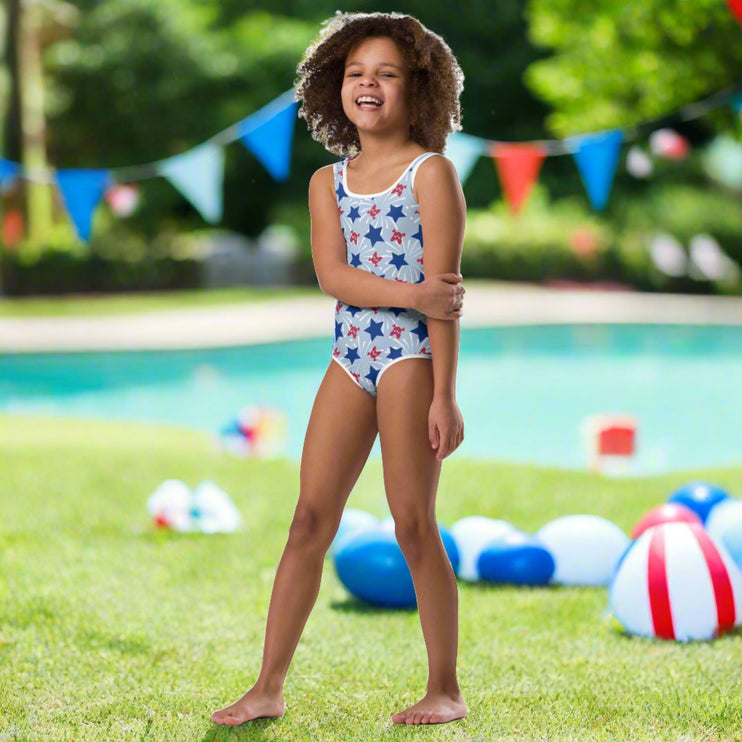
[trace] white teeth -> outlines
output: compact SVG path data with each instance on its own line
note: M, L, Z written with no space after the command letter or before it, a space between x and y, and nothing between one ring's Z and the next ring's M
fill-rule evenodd
M381 105L383 103L380 99L370 96L362 96L356 99L356 103L359 105L366 103L367 104Z

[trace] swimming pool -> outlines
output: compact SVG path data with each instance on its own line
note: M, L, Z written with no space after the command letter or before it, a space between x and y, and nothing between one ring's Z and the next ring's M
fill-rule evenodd
M582 431L583 420L593 414L627 413L638 419L637 452L632 473L649 474L700 467L742 464L742 326L638 325L549 325L468 329L462 332L458 393L466 425L466 439L456 456L537 463L569 468L586 468ZM188 351L0 355L0 411L85 416L164 422L216 433L246 405L258 404L284 411L288 422L286 453L298 459L313 397L329 360L330 344L326 338L283 343Z

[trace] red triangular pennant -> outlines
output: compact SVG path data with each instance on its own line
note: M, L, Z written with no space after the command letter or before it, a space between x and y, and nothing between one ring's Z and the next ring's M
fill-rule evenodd
M491 153L494 159L495 163L506 198L510 206L511 213L516 214L521 208L538 176L545 154L538 145L530 144L497 144L493 145Z

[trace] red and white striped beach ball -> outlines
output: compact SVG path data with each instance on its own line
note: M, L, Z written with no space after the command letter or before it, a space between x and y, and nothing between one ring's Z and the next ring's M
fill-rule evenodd
M628 633L682 641L711 639L742 623L742 574L724 548L712 540L702 526L696 523L674 522L661 524L645 531L634 543L623 558L610 587L610 602L613 612Z

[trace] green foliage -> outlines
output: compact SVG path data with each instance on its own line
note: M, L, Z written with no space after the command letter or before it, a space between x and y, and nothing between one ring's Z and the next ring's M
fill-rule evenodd
M718 0L633 0L626 2L611 0L530 0L528 7L529 35L534 44L554 50L553 56L530 64L525 77L528 86L555 109L546 119L551 130L561 136L625 126L671 113L677 108L738 82L742 76L742 48L739 25L724 1ZM711 118L717 128L732 127L732 116Z
M668 179L615 198L609 215L598 215L588 206L584 197L550 200L543 186L536 186L524 208L517 216L512 216L503 201L496 202L489 210L473 210L468 215L462 262L464 276L536 282L557 282L563 280L618 283L642 290L699 293L719 293L742 294L742 279L710 281L687 276L671 277L659 271L651 261L649 249L652 238L659 233L668 233L686 247L694 236L703 233L713 236L728 256L742 267L742 217L736 195L719 188L702 188Z
M461 271L469 277L486 277L509 280L543 281L567 279L588 281L603 278L613 235L607 223L585 207L581 199L575 198L565 199L553 206L544 187L536 186L521 212L513 217L504 201L497 202L487 211L472 211L468 214Z
M57 225L51 239L42 245L26 242L11 250L0 251L0 263L3 293L12 296L180 289L199 287L201 279L200 261L193 257L176 253L165 234L150 242L138 233L121 226L101 230L94 240L88 244L81 242L67 225Z
M57 167L102 167L119 168L156 161L187 151L257 110L293 85L296 62L315 30L314 24L257 11L249 12L229 26L217 27L218 6L175 0L152 3L147 0L108 0L78 3L84 8L75 38L52 45L46 57L50 91L49 115L50 159ZM224 190L226 212L222 225L254 236L267 226L275 200L290 193L290 188L276 183L238 141L228 148ZM203 225L201 218L178 191L163 180L145 180L142 189L142 206L136 217L139 229L150 237L174 220L181 229ZM146 173L137 168L120 171L119 178L143 177ZM305 198L306 181L296 191Z
M238 697L257 672L272 581L294 507L299 478L298 465L284 461L237 460L217 451L211 441L193 433L156 426L0 416L0 560L0 696L3 700L0 734L16 740L73 740L81 742L263 739L267 740L361 742L409 736L410 730L392 728L389 714L414 701L425 687L425 655L416 612L376 610L349 598L328 561L316 606L300 643L286 689L288 712L281 721L258 721L240 729L215 729L208 714ZM715 641L685 644L628 638L606 614L607 591L597 588L523 588L460 584L460 679L471 712L465 721L424 729L425 740L510 740L675 742L680 739L740 742L742 723L738 698L742 646L739 631ZM445 525L472 513L506 519L530 533L557 516L586 511L608 518L626 530L691 475L612 480L589 474L457 459L445 464L438 496L438 516ZM191 484L211 478L232 495L246 522L238 534L203 536L155 531L145 509L147 497L162 480L173 476ZM382 468L376 460L366 468L349 503L384 516ZM692 474L718 483L736 494L742 491L742 468Z

